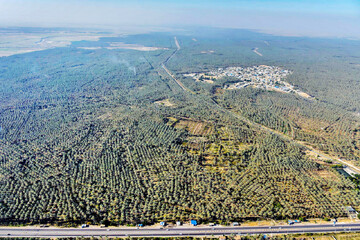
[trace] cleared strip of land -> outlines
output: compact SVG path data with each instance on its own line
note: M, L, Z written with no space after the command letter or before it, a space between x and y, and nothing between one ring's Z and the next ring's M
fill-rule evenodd
M252 51L258 55L260 56L264 56L259 52L258 53L258 48L254 48Z
M192 92L188 89L177 79L175 77L171 72L165 65L181 48L181 47L176 37L174 37L175 43L177 47L178 48L174 51L175 52L168 57L161 65L162 67L171 78L172 79L185 91L190 92Z

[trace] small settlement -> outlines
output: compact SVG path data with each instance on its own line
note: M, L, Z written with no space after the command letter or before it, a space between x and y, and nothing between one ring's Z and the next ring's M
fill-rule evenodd
M294 93L298 94L303 97L308 98L312 98L310 95L297 89L289 83L284 81L285 78L292 73L290 70L283 69L275 66L259 65L260 66L244 67L234 67L220 68L208 72L196 73L184 74L184 76L191 77L197 81L203 82L211 84L217 79L227 77L231 77L237 79L237 82L224 86L224 89L238 89L242 88L249 87L259 88L271 91L277 91L285 93Z

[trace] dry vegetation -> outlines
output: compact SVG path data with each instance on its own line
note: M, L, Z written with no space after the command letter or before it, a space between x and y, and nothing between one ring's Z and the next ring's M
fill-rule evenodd
M159 104L167 107L174 107L175 105L168 99L163 99L165 100L156 101L155 104Z

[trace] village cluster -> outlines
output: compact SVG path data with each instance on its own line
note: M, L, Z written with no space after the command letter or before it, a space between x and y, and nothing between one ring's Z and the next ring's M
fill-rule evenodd
M198 81L209 83L213 83L217 79L225 77L232 77L238 79L238 82L229 85L225 85L223 89L236 89L248 87L262 88L263 89L283 92L290 93L296 93L304 97L310 98L311 96L299 90L295 89L295 87L288 83L283 80L292 73L290 70L283 69L275 66L259 65L260 66L244 67L234 67L220 68L208 72L185 74L185 76L191 77Z

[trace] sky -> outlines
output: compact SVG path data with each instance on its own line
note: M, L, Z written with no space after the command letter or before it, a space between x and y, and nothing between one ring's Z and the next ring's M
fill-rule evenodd
M124 27L140 26L144 27L151 26L167 27L180 26L201 26L251 29L277 35L323 37L343 37L360 39L360 0L233 0L0 0L0 26L55 27L97 27L104 26L116 29Z

